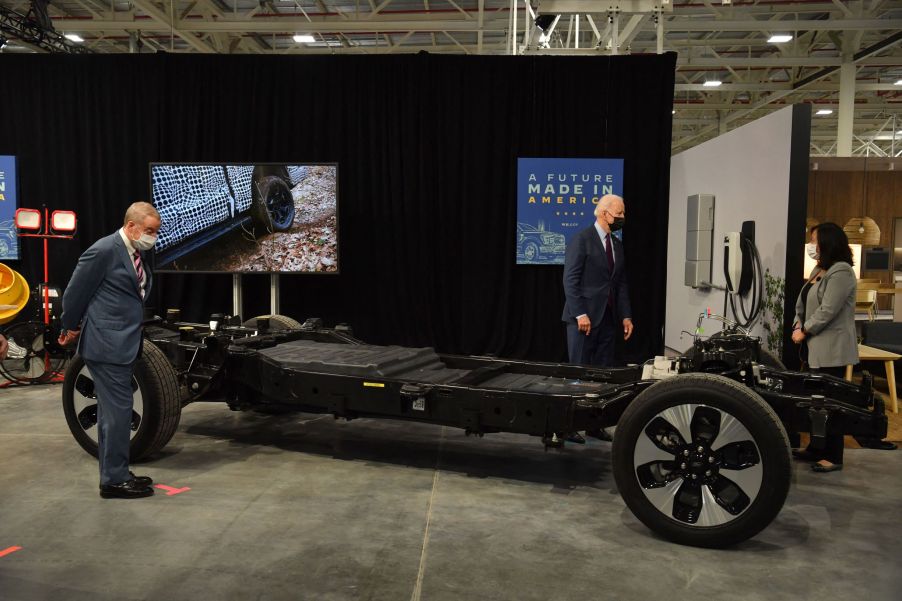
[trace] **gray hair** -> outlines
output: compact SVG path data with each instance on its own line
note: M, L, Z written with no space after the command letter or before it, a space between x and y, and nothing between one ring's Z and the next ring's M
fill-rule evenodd
M597 218L602 211L608 210L608 212L616 201L625 205L623 198L617 195L611 194L606 194L600 198L594 210L594 214Z
M142 202L136 202L130 205L127 210L124 217L123 225L127 225L130 221L139 224L143 224L144 220L149 217L153 217L160 221L160 215L151 203L140 201Z

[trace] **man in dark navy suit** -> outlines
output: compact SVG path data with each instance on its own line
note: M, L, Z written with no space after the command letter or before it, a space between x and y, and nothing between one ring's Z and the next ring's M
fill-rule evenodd
M611 234L622 228L625 220L625 208L623 199L615 195L604 195L595 208L596 223L579 233L567 244L563 282L566 299L562 317L567 326L568 349L570 363L611 367L614 362L615 336L622 326L624 340L630 339L633 329L630 303L625 272L625 257L622 242Z
M153 206L145 202L131 204L127 211L122 228L94 243L81 257L63 296L62 332L59 343L66 347L78 339L78 350L93 378L97 397L98 456L100 471L100 495L105 498L138 498L152 496L152 478L134 475L129 469L130 430L133 410L132 382L135 363L141 355L144 305L152 283L152 275L146 266L146 252L153 248L160 225L160 218Z

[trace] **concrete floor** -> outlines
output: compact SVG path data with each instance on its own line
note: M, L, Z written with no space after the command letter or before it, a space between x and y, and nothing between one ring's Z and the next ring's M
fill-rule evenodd
M76 445L67 430L59 400L59 386L0 391L0 552L16 545L22 548L0 557L0 600L164 600L376 599L380 600L677 599L759 600L845 598L860 600L902 599L899 546L902 535L902 452L847 450L845 471L817 476L797 462L790 499L775 523L754 539L726 552L685 548L657 539L629 513L616 491L610 469L610 444L599 442L546 454L537 439L509 434L467 439L461 431L386 421L360 420L346 423L319 416L272 416L230 412L221 405L192 405L184 411L180 429L161 457L135 470L171 487L191 487L188 492L133 501L103 500L98 497L96 463Z

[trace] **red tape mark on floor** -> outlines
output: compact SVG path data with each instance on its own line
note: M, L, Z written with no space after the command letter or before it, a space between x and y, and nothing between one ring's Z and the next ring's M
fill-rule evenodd
M166 496L171 496L175 495L191 490L189 487L180 488L176 488L165 485L160 484L156 484L154 487L166 491Z
M18 546L12 546L0 551L0 557L3 557L10 554L22 549L22 547Z

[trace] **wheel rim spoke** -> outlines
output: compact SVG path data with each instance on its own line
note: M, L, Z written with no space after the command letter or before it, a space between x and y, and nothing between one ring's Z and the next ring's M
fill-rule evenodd
M674 500L682 484L682 480L675 480L662 487L649 489L645 489L645 493L648 499L658 510L667 515L672 515L674 508Z
M748 495L744 492L742 488L726 476L720 475L714 483L705 487L708 492L717 505L724 509L732 516L738 515L747 508L751 501Z
M719 431L711 446L712 450L716 451L731 443L746 441L751 441L752 437L749 431L741 422L731 415L720 411L721 415L721 422Z
M692 417L697 406L699 405L691 404L686 404L669 408L658 415L665 420L679 432L683 440L688 443L692 441L691 427Z
M653 421L640 435L637 441L634 451L634 464L638 466L658 461L674 461L675 450L671 451L667 445L668 439L665 438L666 434L655 427L665 420L660 420L659 422Z
M723 447L714 453L720 458L721 469L734 470L744 470L754 467L760 463L760 457L754 444L750 439L744 441L731 443Z
M728 522L735 518L739 513L747 507L748 503L742 506L741 509L730 511L723 505L722 500L713 493L711 486L701 486L702 496L702 510L696 525L703 527L717 526ZM744 498L748 501L747 497Z
M693 413L690 425L692 442L706 442L709 444L717 438L721 425L723 413L716 409L705 406L698 406Z
M98 406L94 381L87 366L83 366L76 377L75 384L73 388L73 404L74 412L83 430L96 443L98 439L97 418ZM134 439L143 416L143 397L137 379L132 377L133 409L130 427L131 432L130 437Z
M760 462L758 464L739 470L733 470L726 468L721 468L721 477L727 479L731 482L743 493L751 499L755 499L760 491L763 480L763 467Z
M682 522L693 524L697 524L700 515L703 507L703 501L701 488L687 481L682 481L674 497L672 512L670 515L674 518Z

